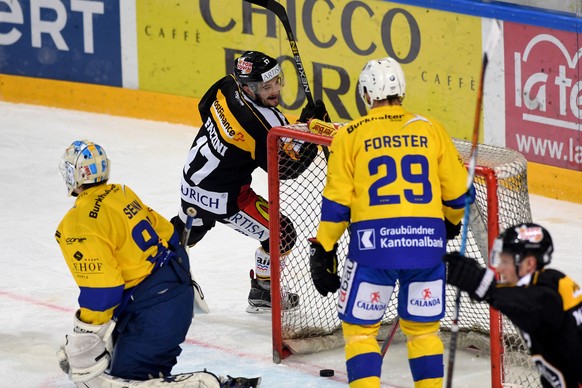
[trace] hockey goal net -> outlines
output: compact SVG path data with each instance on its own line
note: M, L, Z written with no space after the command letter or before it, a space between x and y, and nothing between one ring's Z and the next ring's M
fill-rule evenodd
M273 360L277 363L293 353L311 353L326 349L343 346L340 321L336 309L336 295L323 297L316 291L310 276L308 238L314 237L320 220L321 196L326 180L327 164L321 151L306 171L295 179L281 180L276 172L285 169L278 156L281 142L300 141L326 146L331 143L331 137L311 134L304 123L270 129L268 142L269 156L269 186L272 295L282 295L289 290L300 295L300 307L291 311L281 311L281 298L272 297ZM522 155L512 150L479 144L475 177L476 199L472 207L465 254L486 266L489 249L499 231L515 223L532 221L527 186L527 163ZM539 377L528 356L526 347L517 331L510 321L484 303L473 303L463 292L461 303L459 322L460 331L457 340L459 350L468 349L490 355L492 387L539 387ZM295 247L282 261L277 248L280 242L279 213L285 214L292 220L298 235ZM441 323L441 334L446 347L453 319L456 288L446 285L446 314ZM383 340L396 317L396 292L394 292L389 306L383 318L383 324L378 339ZM340 275L345 260L349 238L347 230L339 242L338 254ZM471 142L453 139L457 149L467 163L469 159ZM447 250L460 250L460 239L448 242Z

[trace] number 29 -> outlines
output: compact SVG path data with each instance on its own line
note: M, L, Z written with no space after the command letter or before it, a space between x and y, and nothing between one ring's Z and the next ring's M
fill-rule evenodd
M423 155L407 155L402 158L400 162L400 172L396 160L390 156L384 155L370 160L368 167L369 174L372 176L380 175L372 184L368 190L370 199L370 206L384 205L389 204L400 204L403 196L407 202L414 204L424 204L429 203L432 199L432 186L429 180L429 166L428 159ZM402 187L402 193L383 195L379 194L380 190L394 183L398 178L399 172L407 185ZM386 173L382 175L379 168L384 165ZM414 188L420 193L415 195ZM421 190L417 190L420 185Z

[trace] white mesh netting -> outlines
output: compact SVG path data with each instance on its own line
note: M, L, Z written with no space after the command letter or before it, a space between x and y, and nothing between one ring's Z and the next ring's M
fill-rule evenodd
M309 274L309 249L308 238L315 236L320 217L321 195L326 180L327 164L321 151L308 169L296 179L282 180L278 182L279 199L270 198L271 202L277 199L281 213L287 215L293 222L298 235L295 247L285 260L280 273L280 290L290 290L300 295L301 306L292 312L281 312L281 329L284 346L295 353L313 352L343 345L340 322L336 311L336 296L321 297L314 288ZM497 230L488 231L497 223L498 231L518 222L532 221L527 186L527 163L522 155L512 150L479 144L477 156L477 169L475 178L476 200L472 207L465 255L473 258L483 265L487 263L489 239L497 234ZM492 340L502 344L500 363L503 373L503 385L508 386L539 387L539 378L527 355L527 351L517 331L507 319L501 319L501 337L490 338L489 306L485 303L473 303L463 294L460 308L458 346L489 354ZM453 317L456 289L447 285L446 317L441 321L442 337L446 344ZM297 124L285 127L281 139L305 140L306 125ZM383 319L384 324L378 338L386 338L386 332L396 315L396 291ZM471 142L454 139L455 145L466 162L470 157ZM339 242L338 256L340 264L340 275L347 250L348 236L346 232ZM460 251L460 238L448 243L447 249ZM329 138L321 137L318 141L310 140L320 144L329 144ZM492 184L486 178L491 172L494 178ZM270 184L279 179L269 175ZM279 170L285 169L285 165L279 165ZM489 215L496 208L498 213Z

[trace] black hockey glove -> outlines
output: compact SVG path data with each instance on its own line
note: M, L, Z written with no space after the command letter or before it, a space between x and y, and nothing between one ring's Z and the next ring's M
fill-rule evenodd
M461 256L459 252L454 252L445 255L443 259L448 265L448 270L447 283L457 287L461 290L467 292L471 298L480 301L489 299L491 291L496 285L494 270L483 268L473 259Z
M446 235L446 239L449 240L455 239L459 234L461 229L461 222L455 225L445 218Z
M311 105L308 103L303 109L298 120L299 123L307 123L311 119L317 119L322 120L327 122L331 122L329 115L327 111L324 102L319 99L315 101L315 105Z
M338 264L336 252L337 248L337 244L335 245L333 250L328 252L323 247L316 239L310 237L309 242L311 243L310 254L310 269L313 282L318 292L323 296L327 296L328 293L334 293L340 288L340 279L337 273L337 268Z

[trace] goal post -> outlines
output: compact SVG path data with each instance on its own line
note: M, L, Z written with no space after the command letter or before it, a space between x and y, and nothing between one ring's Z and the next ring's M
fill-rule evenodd
M279 158L282 142L306 142L328 147L331 143L330 137L310 133L305 123L271 128L267 141L272 310L273 361L277 363L294 353L307 353L342 346L341 323L337 315L336 294L324 298L316 291L311 279L309 265L309 237L315 237L321 215L321 196L327 175L327 162L320 151L307 170L295 179L281 180L279 172L285 169L284 160ZM518 152L503 148L479 144L475 175L476 200L472 207L465 255L475 259L483 266L488 264L488 254L494 240L500 231L513 224L532 221L527 184L527 161ZM539 377L527 354L527 348L512 323L484 302L474 303L463 293L460 307L458 349L469 348L491 354L491 387L513 386L532 387L539 386ZM291 252L282 257L279 253L281 234L279 224L281 213L290 218L297 233L297 240ZM445 317L441 321L441 335L446 343L452 325L456 288L447 284ZM397 286L382 321L383 326L377 339L384 340L386 331L396 317L396 300ZM350 231L346 231L338 243L338 272L341 276L347 252ZM281 297L287 292L297 293L300 299L298 308L289 311L281 310ZM471 142L453 139L456 147L466 164L470 159ZM447 251L460 251L460 238L448 242Z

